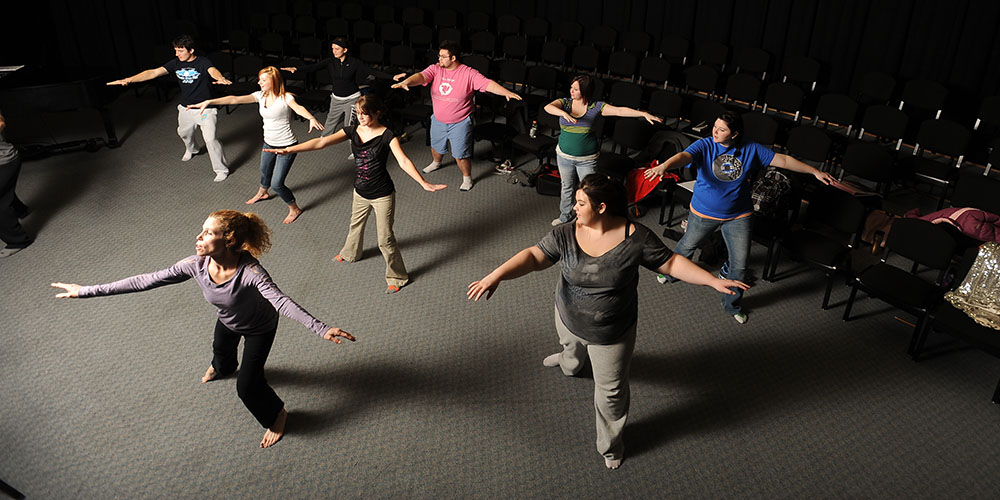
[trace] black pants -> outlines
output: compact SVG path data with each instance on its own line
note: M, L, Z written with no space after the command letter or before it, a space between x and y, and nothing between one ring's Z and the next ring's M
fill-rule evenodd
M26 215L28 209L16 195L15 190L17 181L21 168L21 160L20 156L11 162L0 164L0 238L9 248L21 248L29 246L33 240L23 229L18 220Z
M237 370L237 348L241 337L245 338L242 366L237 377L237 392L244 404L263 427L268 428L273 424L284 405L282 401L268 384L264 374L264 367L276 334L277 322L267 333L256 335L242 335L229 329L217 320L214 333L212 365L220 377L229 375Z

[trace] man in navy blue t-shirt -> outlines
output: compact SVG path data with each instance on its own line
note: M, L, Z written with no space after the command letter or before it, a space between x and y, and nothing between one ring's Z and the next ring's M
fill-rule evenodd
M130 77L110 82L106 85L127 85L132 83L145 81L172 73L178 81L182 99L178 107L178 133L185 145L186 150L181 160L186 161L199 152L193 138L195 129L200 127L216 176L214 180L220 182L226 179L229 173L221 144L216 138L217 108L207 108L203 110L185 108L211 98L210 83L227 85L232 84L207 58L195 55L195 43L189 35L180 35L173 42L176 58L157 68L149 69Z

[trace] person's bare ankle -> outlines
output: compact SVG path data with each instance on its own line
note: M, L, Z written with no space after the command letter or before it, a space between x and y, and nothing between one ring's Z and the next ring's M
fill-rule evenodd
M277 443L283 436L287 419L287 411L283 408L279 413L274 422L265 432L264 436L260 444L260 448L267 448Z
M217 373L213 365L210 365L204 375L201 379L201 383L206 383L213 380L217 377Z

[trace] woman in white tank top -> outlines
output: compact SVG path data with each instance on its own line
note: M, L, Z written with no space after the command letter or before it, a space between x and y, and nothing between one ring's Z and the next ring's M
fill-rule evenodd
M278 69L273 66L268 66L260 70L258 84L261 90L248 95L223 97L207 100L188 108L203 109L210 105L218 105L258 103L263 122L264 149L280 148L295 145L297 141L291 129L289 115L289 109L309 121L309 133L315 129L322 131L323 127L308 110L296 102L293 94L285 92L283 80ZM289 207L288 214L283 222L287 224L293 222L302 212L289 188L285 186L284 181L295 158L295 154L282 156L262 150L261 157L261 181L257 193L245 202L249 205L272 197L268 190L272 188Z

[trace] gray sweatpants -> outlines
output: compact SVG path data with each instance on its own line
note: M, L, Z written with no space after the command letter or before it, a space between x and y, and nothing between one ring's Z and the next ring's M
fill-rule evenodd
M216 137L217 108L206 108L203 112L196 109L186 109L183 105L178 105L178 125L177 132L184 144L187 152L194 154L199 150L194 141L194 135L195 129L200 127L204 141L210 157L213 169L217 173L229 174L229 171L221 144Z
M565 326L556 308L555 315L555 324L560 343L563 347L560 357L560 366L565 376L573 376L582 369L589 354L595 384L594 399L597 437L596 442L597 451L605 457L611 459L622 459L624 452L624 444L622 438L622 432L627 419L630 401L629 378L630 364L636 337L636 324L632 325L618 343L607 345L594 344L575 335Z
M339 98L332 94L329 110L324 125L324 129L321 136L328 136L338 131L344 127L353 124L355 120L355 104L360 96L360 93L347 98Z

